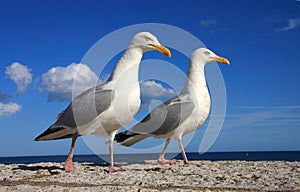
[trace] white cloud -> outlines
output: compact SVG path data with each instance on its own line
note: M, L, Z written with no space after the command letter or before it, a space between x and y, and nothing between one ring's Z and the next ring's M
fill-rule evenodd
M8 66L6 68L5 74L12 80L16 83L17 87L17 93L20 94L25 92L28 85L32 82L32 78L31 69L28 68L28 67L17 62L15 62Z
M48 97L48 101L52 101L56 100L63 101L72 101L72 93L75 98L79 94L91 87L97 85L98 78L96 74L85 64L80 64L72 63L66 67L59 67L61 66L51 68L51 69L42 75L42 86L49 92ZM76 86L74 87L72 86L76 80Z
M282 32L291 30L299 26L300 26L300 18L295 18L293 19L289 19L288 21L288 25L282 28L275 30L278 31L282 31Z
M0 103L0 116L7 115L15 114L17 112L21 109L21 106L19 104L11 102L10 102L6 104Z
M208 19L206 20L201 20L200 22L203 27L208 27L206 26L217 24L217 20L212 19Z
M162 84L158 83L153 80L149 80L147 81L141 82L140 87L141 85L141 92L142 100L145 101L151 101L155 99L168 98L170 98L176 96L176 94L174 90L172 89L163 87Z

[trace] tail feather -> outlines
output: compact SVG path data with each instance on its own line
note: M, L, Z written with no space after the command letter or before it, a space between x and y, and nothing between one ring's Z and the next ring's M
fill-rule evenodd
M55 140L69 138L73 137L74 134L78 132L77 131L76 129L72 129L63 127L56 127L50 126L48 129L34 139L35 141L48 140Z
M150 136L147 134L145 134L133 133L129 131L124 131L126 132L121 132L116 135L115 137L115 141L119 143L124 146L130 146Z

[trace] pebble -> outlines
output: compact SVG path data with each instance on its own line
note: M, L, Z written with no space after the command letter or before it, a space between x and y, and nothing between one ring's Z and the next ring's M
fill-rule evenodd
M66 173L63 169L63 163L56 163L44 162L32 164L14 164L6 165L0 164L0 191L87 191L187 191L300 191L300 162L272 161L199 161L203 166L185 165L182 161L178 161L173 165L161 165L154 161L147 161L140 163L116 163L116 167L126 171L111 173L107 173L108 167L91 163L79 163L75 162L76 172L72 173Z

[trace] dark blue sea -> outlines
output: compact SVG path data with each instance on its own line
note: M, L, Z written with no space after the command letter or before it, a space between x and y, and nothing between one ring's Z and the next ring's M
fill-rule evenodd
M258 161L300 161L300 151L280 152L275 152L211 152L202 154L196 153L187 153L188 159L191 160L209 160L213 161L228 160L235 160ZM44 162L63 162L66 160L66 156L35 156L13 157L0 157L0 164L13 164L15 163L20 164L26 164ZM141 162L145 160L152 160L158 158L158 154L116 154L113 159L117 162ZM79 162L92 162L98 164L105 164L109 159L109 155L74 155L73 160ZM166 154L166 158L170 158L178 160L181 160L182 158L181 154Z

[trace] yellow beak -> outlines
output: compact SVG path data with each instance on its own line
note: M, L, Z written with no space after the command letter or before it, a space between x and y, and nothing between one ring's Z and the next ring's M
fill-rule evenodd
M218 57L220 56L216 57L215 56L214 60L223 64L227 64L227 65L231 63L225 58L223 57Z
M171 53L169 49L162 45L160 45L148 44L153 47L158 51L165 55L166 56L171 57Z

